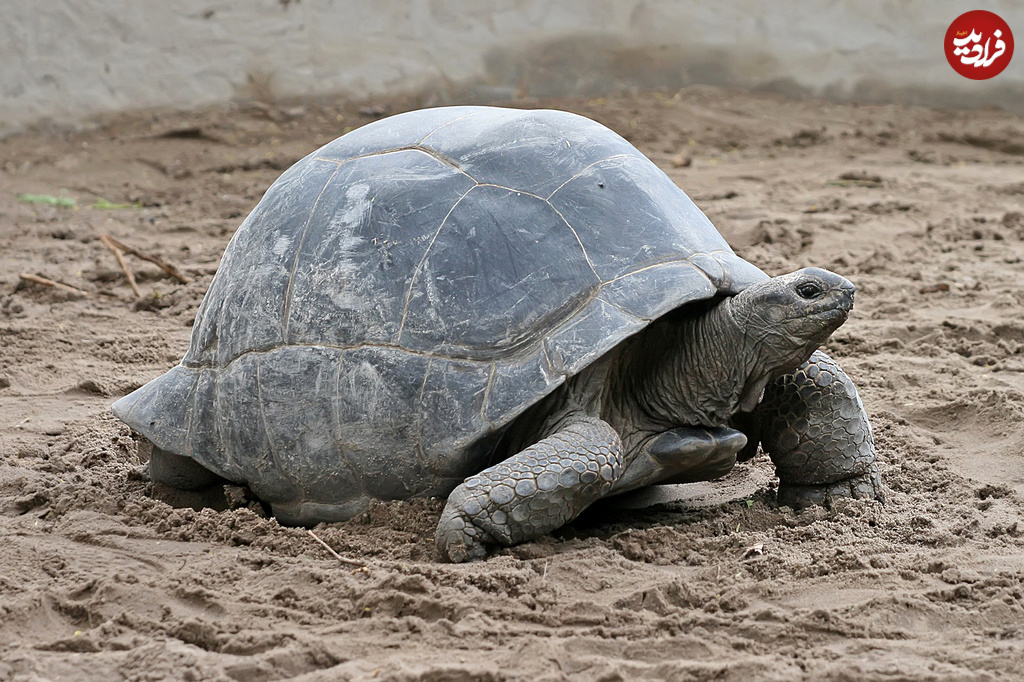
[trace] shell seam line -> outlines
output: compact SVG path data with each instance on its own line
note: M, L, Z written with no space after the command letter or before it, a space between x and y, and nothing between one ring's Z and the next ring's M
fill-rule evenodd
M425 141L428 138L442 129L459 121L476 115L480 113L479 111L473 111L457 117L445 123L440 125L427 134L417 142L417 145L422 145Z
M184 365L179 363L179 366L191 371L212 370L210 369L221 370L226 368L243 357L250 355L265 355L284 348L298 348L332 350L344 352L366 349L376 349L391 350L426 358L467 362L478 364L487 364L495 361L490 358L475 358L450 355L436 355L428 352L409 349L394 344L378 343L364 343L347 346L310 343L282 343L267 348L247 350L239 353L223 364L216 364L212 363Z
M610 284L632 276L638 273L657 268L677 264L684 264L690 266L700 274L709 279L706 273L695 264L687 259L676 259L652 264L619 276L604 282L602 286L606 284ZM692 254L695 255L709 255L707 254Z
M395 339L396 344L400 343L416 281L431 250L436 240L443 229L452 213L455 209L476 186L469 188L453 205L448 212L431 239L412 275L410 281L399 327Z
M368 494L364 480L359 469L355 466L350 457L347 445L340 437L344 430L341 423L341 414L336 405L332 411L339 439L337 444L343 460L345 464L349 469L352 475L352 479L358 483L360 492L364 496ZM341 394L340 388L342 372L341 373L342 365L340 358L336 368L334 382L335 392L336 396Z
M395 343L361 343L345 346L326 343L281 343L267 348L246 350L230 358L222 366L212 363L188 365L179 363L179 367L195 371L207 369L224 369L242 356L254 354L265 354L281 348L322 348L330 350L359 350L363 348L381 348L436 359L462 360L471 363L481 364L494 363L495 358L479 358L455 355L440 355L421 350L403 347ZM606 285L623 280L639 272L669 265L687 264L707 279L707 273L685 258L655 263L628 272L597 286L594 291L582 304L581 309L596 298L638 319L648 319L618 306L601 297L601 291ZM541 346L548 357L548 364L552 371L561 374L553 367L546 343L541 342ZM562 324L552 328L551 334L569 322L567 318ZM729 253L724 248L706 254Z
M189 364L178 363L184 368L195 371L206 369L222 369L244 356L254 354L266 354L282 348L317 348L330 350L349 351L371 348L387 349L432 359L455 360L483 364L495 362L493 358L476 358L454 355L439 355L403 347L395 343L362 343L350 345L342 345L303 343L281 343L268 348L247 350L237 354L221 365L213 363ZM601 291L606 285L645 271L674 264L686 264L703 276L708 277L699 267L685 259L681 259L652 264L612 279L597 286L596 291L585 299L581 308L597 298L639 320L648 320L619 307L600 297ZM569 320L552 328L553 332L566 324ZM548 357L549 367L557 373L562 374L556 370ZM541 343L544 353L548 355L546 344ZM726 252L723 250L709 252L712 253Z
M547 347L546 338L540 344L545 360L546 365L548 370L553 373L561 376L567 379L568 375L558 370L554 365Z
M335 159L319 156L312 157L312 160L335 164L336 166L340 167L352 161L406 151L414 151L422 153L438 161L444 165L453 168L474 182L478 182L475 178L462 169L458 164L444 156L435 150L426 147L422 147L418 144L408 146L396 147L353 156L342 159Z
M579 235L575 229L555 206L547 199L531 192L493 183L481 183L477 182L477 187L492 187L528 196L544 202L554 211L573 234L581 249L582 253L592 272L599 283L603 285L604 281L596 271L595 267Z
M488 424L493 432L495 428L494 425L486 416L489 405L490 395L496 374L497 368L497 362L492 362L488 379L484 389L484 394L480 411L480 416L481 420Z
M528 196L542 201L546 201L543 197L528 191L494 183L477 182L477 187L492 187Z
M640 321L648 323L654 321L650 318L639 316L617 305L598 295L595 300L599 300L610 307L615 309L627 316Z
M340 164L330 175L310 210L309 215L302 231L293 261L290 275L286 286L282 311L282 340L287 338L290 316L290 308L295 278L299 262L311 222L321 199L340 169Z
M259 406L263 431L266 437L269 453L276 469L288 482L298 490L303 490L283 467L282 468L278 459L276 449L268 425L262 392L261 371L261 363L257 358L256 369L256 377L257 399Z
M631 154L622 153L593 162L558 186L547 198L548 201L559 191L566 185L583 175L594 166L608 161L620 158L634 158Z
M417 411L415 420L416 446L416 452L419 463L426 469L435 469L427 460L423 451L423 436L422 429L423 403L426 387L432 368L434 359L432 356L428 361L419 393L417 401ZM339 361L339 369L341 364Z
M575 229L557 208L548 200L545 201L559 217L572 233L580 247L583 255L589 267L599 283L599 287L606 283L604 279L598 274L594 265L579 235Z
M437 151L428 147L423 147L416 145L411 149L426 154L439 161L443 164L451 167L458 171L474 182L479 184L475 177L474 177L464 170L454 161L444 156Z

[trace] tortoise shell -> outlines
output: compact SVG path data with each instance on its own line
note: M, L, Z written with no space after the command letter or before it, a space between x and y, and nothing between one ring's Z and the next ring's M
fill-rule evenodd
M223 477L249 486L280 513L343 518L360 511L370 500L446 494L465 477L484 468L498 437L514 419L576 373L663 314L688 302L734 293L767 276L735 254L707 218L663 172L622 137L594 121L567 112L445 106L379 120L342 136L296 163L276 181L233 236L196 318L189 350L178 366L113 404L114 413L163 450L190 457Z

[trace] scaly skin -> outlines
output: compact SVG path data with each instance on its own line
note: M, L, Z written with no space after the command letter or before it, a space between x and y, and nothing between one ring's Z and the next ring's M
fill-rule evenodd
M754 408L770 377L805 360L846 318L853 303L854 285L833 273L811 268L763 282L692 316L667 316L568 382L524 417L523 429L509 446L516 455L466 480L450 495L435 536L442 558L452 561L483 559L490 544L512 545L540 536L568 522L599 497L651 484L714 479L728 472L750 433L757 433L779 468L782 501L827 503L836 495L880 497L881 493L867 419L851 381L823 354L771 386L763 405L752 418L734 420L737 413Z
M764 397L753 416L753 433L748 433L754 445L760 439L762 449L770 455L780 479L778 498L780 504L797 508L811 504L829 505L838 497L866 498L885 501L877 464L873 439L868 418L853 382L831 357L818 350L798 370L773 381L766 389Z
M547 533L567 523L593 502L607 493L622 473L621 439L616 431L600 419L581 416L551 435L504 461L468 478L451 493L438 525L436 544L443 558L455 562L483 559L487 554L486 544L512 545Z

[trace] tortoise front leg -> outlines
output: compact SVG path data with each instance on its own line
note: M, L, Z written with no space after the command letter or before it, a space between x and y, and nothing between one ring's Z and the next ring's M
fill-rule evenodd
M747 435L756 447L757 438L776 466L780 482L778 503L796 508L810 504L830 505L834 498L845 497L884 500L870 424L854 384L836 362L823 352L817 351L797 370L774 381L767 387L762 401L753 416L754 432Z
M572 520L593 502L606 494L622 473L622 446L619 434L607 423L599 419L581 416L571 421L560 430L502 462L468 478L450 494L436 531L436 544L443 559L458 562L486 558L488 544L512 545L546 534Z

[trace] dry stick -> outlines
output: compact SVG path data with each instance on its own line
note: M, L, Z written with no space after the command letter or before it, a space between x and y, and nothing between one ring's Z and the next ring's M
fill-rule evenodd
M365 563L361 561L344 557L340 555L334 550L311 530L307 530L308 534L321 545L333 556L342 563L362 568L366 567Z
M120 250L109 236L104 234L100 236L101 240L108 249L112 252L126 276L132 289L138 298L142 298L142 294L138 287L133 274L126 263Z
M55 288L87 297L93 296L90 292L36 275L28 273L21 273L18 277L22 280L31 282Z
M180 281L181 283L186 284L190 282L189 278L180 273L176 267L156 257L129 246L110 236L105 234L101 238L108 240L123 252L152 263L156 265L169 275Z

